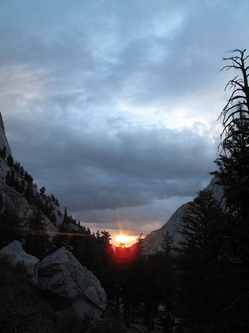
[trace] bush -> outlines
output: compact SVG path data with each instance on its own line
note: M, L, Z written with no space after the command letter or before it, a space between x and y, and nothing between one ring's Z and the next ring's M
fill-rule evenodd
M126 331L123 324L118 320L114 319L110 319L106 318L108 319L98 321L94 321L88 331L90 333L125 333Z
M78 316L73 309L69 308L63 311L59 317L58 320L59 321L57 326L56 333L80 333L82 327L81 320Z
M24 333L51 333L55 332L54 325L56 321L56 316L46 302L44 302L35 288L30 286L27 280L25 267L21 264L14 266L11 265L6 256L2 256L0 259L0 323L1 331L7 333L21 332Z

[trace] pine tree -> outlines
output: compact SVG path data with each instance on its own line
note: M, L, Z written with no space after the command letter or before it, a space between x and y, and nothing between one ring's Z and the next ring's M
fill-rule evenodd
M172 253L174 249L173 245L174 243L174 238L170 233L168 230L163 236L163 240L162 240L161 244L160 244L163 249L164 254L168 260L169 257Z
M0 150L0 157L2 157L5 161L6 155L6 146L5 146L1 149Z
M223 119L223 130L221 134L222 141L220 145L221 151L214 163L218 166L218 170L212 173L217 177L219 183L223 188L226 207L227 228L223 236L222 255L222 260L219 264L223 263L224 267L219 272L219 276L223 275L223 283L220 287L220 302L222 309L222 315L226 324L226 332L245 332L249 330L249 324L248 320L249 314L249 289L248 285L249 273L249 87L248 83L249 67L246 63L249 56L245 54L246 50L241 50L237 49L232 52L232 56L224 59L226 61L230 61L228 65L223 67L222 70L236 70L239 74L229 81L225 88L231 88L232 92L227 102L220 115Z
M221 113L223 120L223 130L221 134L223 140L220 145L221 151L214 163L218 166L218 170L212 173L217 177L219 183L223 188L227 211L230 215L231 226L230 227L230 242L233 253L238 252L239 260L249 265L248 255L249 257L249 87L248 83L249 67L245 64L249 56L245 55L246 50L234 50L235 55L228 58L224 58L225 61L229 61L232 63L222 68L227 70L234 69L240 73L241 77L237 76L228 82L227 86L233 89L232 93L227 103Z
M183 225L181 232L183 236L183 240L179 242L181 255L179 263L179 273L181 290L181 300L184 311L185 320L191 323L192 328L194 324L198 328L198 332L208 331L210 325L217 315L219 307L217 303L219 297L216 286L220 285L220 276L214 273L218 260L222 245L225 226L225 216L220 204L213 196L211 191L206 189L199 192L193 202L189 203L189 207L182 219Z
M49 238L48 234L45 230L43 222L43 218L41 212L38 211L33 213L33 214L29 219L29 228L26 232L25 239L24 248L26 252L35 256L39 258L39 259L43 259L48 253L49 249Z
M220 250L220 239L224 226L224 213L219 203L213 196L212 192L206 189L199 192L194 201L189 203L189 207L186 213L182 219L183 221L183 228L181 232L184 238L180 243L185 253L207 260L217 257Z
M11 211L6 211L2 214L0 214L0 248L7 246L7 245L15 240L20 240L18 241L22 242L24 235L22 227L22 219L15 214L14 212L10 210Z

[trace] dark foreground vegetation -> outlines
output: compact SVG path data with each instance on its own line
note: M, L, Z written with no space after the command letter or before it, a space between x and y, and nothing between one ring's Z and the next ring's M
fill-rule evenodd
M108 308L101 322L92 322L87 318L83 322L71 309L62 309L55 311L52 306L36 288L29 285L26 280L24 268L20 265L12 268L7 259L2 257L0 264L0 326L4 333L17 332L76 332L103 333L136 332L136 327L147 327L148 332L159 328L164 332L180 332L207 333L211 332L244 333L249 332L249 95L247 57L244 50L234 50L230 57L223 59L229 63L223 69L228 70L232 68L238 71L238 76L228 82L227 87L232 89L231 95L221 114L223 125L222 140L219 154L215 162L218 170L213 173L224 192L224 197L221 203L216 201L212 192L206 190L200 191L183 218L183 227L181 231L184 238L177 248L173 247L173 235L166 234L162 246L165 251L152 255L143 255L141 238L137 240L136 254L131 262L116 262L110 254L112 250L110 242L111 238L108 231L94 234L83 226L77 235L59 234L50 239L46 233L42 235L32 232L26 233L18 228L22 222L10 212L1 217L1 230L0 243L1 247L16 239L21 240L27 252L36 256L40 259L62 246L66 247L73 255L99 279L108 296ZM31 219L32 230L43 228L38 214ZM70 218L64 211L65 220L59 229L63 233ZM9 173L8 182L14 182L14 176ZM122 247L119 251L130 251Z

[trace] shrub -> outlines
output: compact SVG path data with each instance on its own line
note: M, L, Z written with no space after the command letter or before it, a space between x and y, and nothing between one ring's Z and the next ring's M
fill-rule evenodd
M123 324L119 320L106 318L108 319L98 321L94 321L91 326L88 332L91 333L125 333L126 331Z
M26 333L51 333L55 332L54 325L56 321L56 317L55 315L49 306L40 296L36 289L27 283L26 270L23 264L19 264L12 267L6 256L0 256L0 323L1 331L7 333L19 332Z

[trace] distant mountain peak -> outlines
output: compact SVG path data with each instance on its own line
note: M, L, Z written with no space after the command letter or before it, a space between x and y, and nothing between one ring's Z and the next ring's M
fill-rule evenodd
M181 231L183 224L182 219L189 207L190 202L188 202L179 207L164 225L159 229L153 231L145 237L142 241L143 253L148 255L149 254L154 254L159 252L164 251L162 245L165 241L165 237L167 232L173 237L173 246L177 247L179 243L183 238ZM209 184L205 189L211 191L215 199L223 205L224 205L223 192L222 188L217 182L216 176L214 177Z

